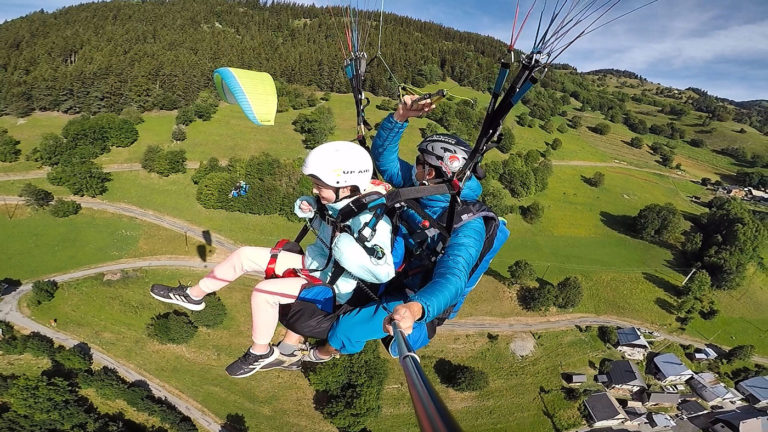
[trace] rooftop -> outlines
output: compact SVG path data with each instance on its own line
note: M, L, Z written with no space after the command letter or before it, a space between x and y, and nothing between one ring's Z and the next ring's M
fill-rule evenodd
M737 388L742 391L750 394L758 401L768 401L768 376L758 376L745 380L738 384Z
M656 356L653 361L659 373L665 377L680 376L678 375L692 374L689 368L683 364L681 360L674 354L670 353L664 353Z
M642 376L639 372L635 364L627 360L616 360L611 363L609 372L610 382L614 385L626 385L647 387L645 382Z
M649 345L640 332L637 328L633 327L626 328L622 328L617 331L618 337L619 345L641 345L648 349L649 349Z
M585 404L594 421L597 422L613 419L620 416L626 419L626 415L612 396L605 392L591 394L585 401Z

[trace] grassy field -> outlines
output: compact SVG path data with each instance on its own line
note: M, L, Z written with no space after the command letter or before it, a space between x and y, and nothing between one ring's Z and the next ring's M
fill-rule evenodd
M234 380L225 375L223 368L238 356L249 343L249 312L246 307L252 281L241 280L219 292L230 314L221 328L200 331L188 345L178 347L158 344L145 336L145 327L152 316L170 310L170 306L154 301L147 293L147 287L153 282L194 280L203 274L184 270L143 270L128 274L121 280L103 282L99 276L63 284L53 301L31 311L34 318L42 322L57 317L59 329L83 339L93 347L110 353L145 373L168 384L199 403L221 419L232 413L243 413L251 430L272 430L278 423L283 430L334 430L312 407L313 391L302 374L283 371L264 372L243 380ZM427 375L465 430L507 430L513 425L517 430L550 431L538 393L540 387L550 390L560 388L560 373L567 371L590 372L588 361L599 363L600 358L613 355L590 333L567 331L537 335L538 350L529 358L518 359L508 351L513 335L502 334L496 342L489 341L485 333L461 335L445 332L420 355ZM371 431L400 430L417 430L404 378L395 360L388 362L389 375L383 396L383 413L371 426ZM459 393L440 385L432 367L438 358L447 358L454 362L479 368L488 374L491 386L479 392ZM284 416L284 410L274 407L289 407L293 410L290 416ZM571 403L563 409L576 410Z
M132 218L85 209L78 215L62 219L55 218L44 212L32 212L20 205L14 212L12 206L0 206L4 217L0 218L0 232L6 258L0 261L0 276L26 280L61 273L84 267L107 263L122 259L162 255L197 257L196 243L190 242L188 249L183 235L151 224L138 221ZM8 219L7 214L13 214L13 219Z
M38 168L38 164L34 162L29 162L24 160L24 156L39 144L41 137L46 133L59 133L68 120L74 117L63 114L48 112L36 113L28 117L21 119L9 116L0 116L0 127L7 128L9 134L20 141L19 147L22 151L21 159L14 163L0 163L0 173L32 170Z
M49 359L36 357L29 354L17 355L9 355L0 353L0 373L7 375L39 375L40 372L50 367L51 363Z

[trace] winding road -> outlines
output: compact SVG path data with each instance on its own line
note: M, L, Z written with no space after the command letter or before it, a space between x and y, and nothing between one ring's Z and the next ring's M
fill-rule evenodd
M531 317L497 318L475 317L449 321L441 327L441 331L467 332L478 331L509 332L524 332L547 331L571 328L575 326L600 325L631 326L654 328L651 324L632 321L621 318L580 314L572 314L549 317ZM93 350L94 361L113 368L130 381L142 380L147 382L155 395L165 398L176 406L183 413L208 430L218 432L222 421L203 410L181 393L138 372L97 350ZM31 290L31 283L27 283L0 299L0 318L12 323L18 327L45 334L61 345L71 347L81 342L62 332L36 322L19 311L19 300L23 294ZM124 204L117 204L86 198L74 198L85 207L126 215L157 224L166 228L191 235L205 241L202 229L186 222ZM73 280L100 273L127 269L153 267L176 267L209 268L214 264L199 261L162 259L145 259L110 264L76 271L71 273L46 277L60 282ZM661 337L680 344L691 344L702 347L706 342L685 336L660 333ZM238 247L235 243L225 238L217 238L212 240L214 245L225 250L232 251ZM24 202L19 197L0 196L0 200L10 204ZM768 365L768 357L756 356L752 360Z

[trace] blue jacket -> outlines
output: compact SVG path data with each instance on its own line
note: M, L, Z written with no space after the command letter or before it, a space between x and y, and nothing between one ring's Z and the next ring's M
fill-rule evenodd
M459 300L469 279L471 270L478 259L485 239L485 227L482 218L475 218L454 230L444 252L436 262L432 278L424 287L408 286L414 293L407 300L420 302L424 309L424 314L421 320L429 322ZM400 123L390 114L380 125L372 143L371 154L377 168L385 181L397 188L415 186L414 174L414 165L399 158L399 142L409 122ZM420 198L419 202L426 213L435 218L447 210L450 202L450 196L445 194ZM477 201L482 191L481 183L472 175L465 184L460 196L463 201ZM415 212L408 210L402 216L402 222L415 228L422 220ZM397 231L407 248L414 245L406 231L401 228Z

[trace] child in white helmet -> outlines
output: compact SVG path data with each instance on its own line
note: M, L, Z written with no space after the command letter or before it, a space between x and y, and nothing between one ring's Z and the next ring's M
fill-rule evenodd
M346 220L339 226L333 221L339 212L357 196L376 187L372 182L373 165L369 154L360 146L351 142L337 141L323 144L312 150L305 159L302 171L313 183L313 197L300 197L295 204L295 212L300 217L310 219L317 234L317 240L307 247L304 255L281 250L272 264L275 273L284 277L263 280L254 287L251 298L253 343L245 353L226 368L227 373L234 377L246 377L257 371L280 367L288 369L297 369L300 362L278 357L282 351L284 356L293 352L296 346L289 344L279 350L270 344L278 322L279 306L295 302L303 288L326 282L333 276L332 286L337 304L347 302L359 280L377 284L387 282L395 273L391 249L391 222L385 216L377 223L365 242L354 236L371 220L372 212L365 210ZM192 310L202 310L205 306L203 297L220 289L247 272L265 272L270 263L271 247L242 247L230 255L195 285L174 287L158 284L153 285L150 290L151 295L161 301L177 304ZM324 208L324 217L314 217L320 207Z

